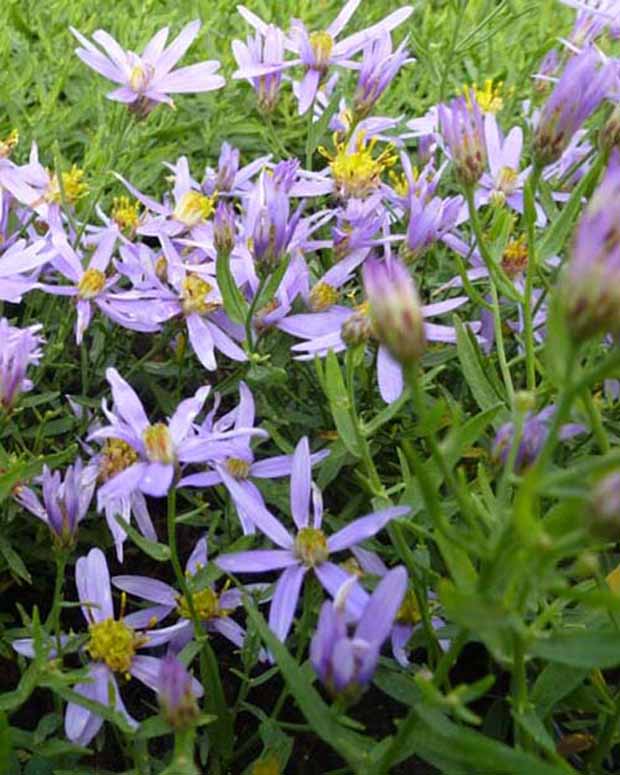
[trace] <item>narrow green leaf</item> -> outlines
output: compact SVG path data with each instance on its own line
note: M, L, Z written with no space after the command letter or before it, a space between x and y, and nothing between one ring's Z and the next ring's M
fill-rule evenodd
M491 366L487 358L486 366L482 365L480 352L471 333L467 330L458 317L454 315L454 324L457 334L457 352L465 379L477 403L482 411L494 410L498 402L502 397L497 392L489 381L485 372Z
M584 630L571 633L564 632L547 638L541 638L531 644L528 651L531 655L543 658L551 662L584 669L601 668L611 668L620 665L620 633L615 630L598 631L594 630Z
M244 324L247 316L248 305L237 285L232 274L230 267L230 256L218 253L216 261L216 278L226 312L232 321L239 324Z
M148 539L143 536L124 519L119 514L115 514L115 518L118 523L126 532L135 544L146 554L153 559L159 562L166 562L170 560L170 550L168 546Z
M359 450L355 427L351 412L351 405L337 357L331 350L327 355L325 369L325 387L335 425L346 448L354 455L359 457Z

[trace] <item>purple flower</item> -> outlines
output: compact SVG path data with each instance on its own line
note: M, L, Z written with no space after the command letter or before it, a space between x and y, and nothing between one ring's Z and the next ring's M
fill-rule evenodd
M215 75L221 64L216 61L208 61L188 66L172 72L172 68L185 53L198 34L202 23L196 20L184 27L178 37L166 48L169 28L164 26L149 42L141 55L122 49L114 38L101 29L92 34L94 41L103 49L103 53L74 28L69 28L82 47L76 49L76 53L86 65L121 86L107 95L109 99L126 103L140 116L146 116L159 102L174 106L169 93L206 92L223 87L225 81L221 76Z
M96 484L96 480L82 464L80 459L74 465L67 468L64 479L58 471L52 473L47 466L44 466L41 479L42 487L43 505L31 488L19 488L17 496L18 503L48 525L55 543L62 548L68 548L74 545L79 522L85 517L90 505Z
M42 355L41 346L45 340L39 333L42 325L35 325L22 329L10 325L6 318L0 318L0 340L2 344L0 351L0 409L10 411L14 406L20 394L32 390L32 383L26 376L28 367L33 364L38 364Z
M214 469L186 476L179 481L179 487L208 487L223 483L226 487L227 478L223 478L223 472L228 474L242 487L247 491L248 496L260 500L261 494L251 479L268 479L284 477L291 474L293 463L293 455L281 455L256 461L250 442L250 436L240 436L236 438L226 439L214 445L208 462ZM209 414L201 430L207 433L215 431L221 433L233 428L239 431L253 429L255 420L255 405L251 391L242 380L239 384L240 400L237 407L212 425L212 419ZM245 534L255 533L255 525L251 518L238 506L240 521ZM322 451L311 455L311 464L316 465L328 456L329 451Z
M157 691L161 708L165 719L175 729L182 730L192 726L199 716L199 710L195 699L205 693L201 685L196 682L179 659L170 653L161 660Z
M486 148L482 115L473 89L469 89L466 94L453 100L449 106L439 105L439 120L443 137L455 166L455 170L463 185L471 186L478 182L483 173L486 166Z
M552 405L535 414L528 413L524 420L515 461L515 472L521 472L533 464L544 446L549 430L549 424L556 410L556 406ZM492 457L495 461L504 465L508 462L514 438L515 429L513 422L508 422L499 428L492 446ZM584 425L573 423L568 423L562 426L559 435L560 439L567 440L586 431Z
M373 330L380 343L384 345L395 359L403 365L413 364L420 360L426 348L426 340L421 302L415 285L405 265L395 259L385 263L371 257L363 265L363 274L364 286L368 300L370 317Z
M325 76L331 66L338 65L348 68L355 67L349 58L359 51L371 40L384 33L389 32L408 18L413 10L411 6L405 6L390 14L381 21L365 30L351 35L339 41L336 40L358 7L360 0L348 0L331 24L325 30L309 32L301 20L293 20L288 38L285 41L285 47L292 51L297 57L284 63L268 64L249 62L233 74L233 78L255 78L298 65L303 65L306 72L299 89L299 114L304 114L311 106L316 96L321 79ZM247 22L263 35L267 35L268 25L244 6L238 6L239 12Z
M242 605L241 590L224 588L217 592L213 584L197 587L194 578L200 569L207 566L208 559L206 538L201 538L196 544L186 564L185 572L192 594L192 600L196 614L207 632L220 634L240 649L243 645L246 631L230 617L233 611ZM112 579L114 586L129 594L150 602L157 606L159 619L163 619L174 611L178 615L177 629L169 647L175 652L181 651L192 639L194 631L188 602L180 592L168 584L160 580L138 575L120 575ZM261 592L265 589L266 585L251 585L245 589Z
M0 256L0 301L7 301L13 303L20 303L24 294L40 287L37 278L37 270L53 258L48 243L42 240L38 240L29 245L23 240L19 240L5 250Z
M401 248L402 254L406 261L411 261L419 258L428 250L430 246L443 237L456 225L463 206L462 197L456 196L443 199L439 197L433 197L429 200L422 197L416 191L410 191L408 199L408 222L405 240Z
M195 439L191 432L193 422L201 410L209 393L210 387L200 388L193 398L182 401L168 423L160 422L150 424L140 400L134 391L114 368L107 368L106 378L111 388L114 401L114 412L103 407L110 424L94 431L90 439L120 439L132 448L136 454L136 460L119 473L108 480L100 489L100 497L104 499L126 495L137 489L148 495L163 497L172 485L176 465L184 460L184 452L195 451Z
M554 89L544 106L534 135L533 146L535 161L541 168L559 159L574 135L584 122L598 107L610 89L615 79L615 66L612 62L602 63L600 55L594 48L589 47L570 59Z
M316 632L311 642L310 657L313 668L328 691L335 696L343 695L348 699L354 699L368 686L375 672L382 645L389 635L405 594L407 583L406 570L400 566L389 572L383 577L365 605L352 636L348 632L347 619L345 613L346 599L350 592L354 579L347 579L337 592L334 602L328 601L322 605Z
M277 570L283 571L276 584L269 614L269 625L278 638L285 640L291 626L304 577L308 571L312 571L326 590L333 596L349 574L330 561L330 555L353 546L373 536L391 520L408 512L408 507L393 507L357 519L328 538L322 529L322 496L311 480L311 462L308 440L304 436L295 449L291 479L291 511L297 532L291 534L266 508L261 498L253 497L228 474L222 471L222 477L236 505L252 518L258 529L271 539L279 548L275 550L256 550L220 555L216 563L221 569L233 573L260 573ZM347 606L352 615L360 615L366 595L357 584L348 595ZM313 505L313 517L311 523L310 508L311 500Z
M257 31L254 37L248 36L245 44L238 40L232 41L232 50L239 69L234 77L240 77L245 71L249 72L258 69L259 73L263 67L268 70L264 74L248 78L256 93L259 110L266 113L270 113L274 110L277 103L282 77L281 70L284 66L285 37L283 31L270 23Z
M575 340L582 341L598 334L620 334L620 231L614 207L609 204L616 202L620 194L620 153L614 150L605 175L584 211L578 224L569 261L560 285L560 290L568 330Z
M355 95L353 100L354 112L357 118L361 119L366 117L372 110L375 104L403 65L415 60L409 57L406 47L407 39L403 41L395 51L392 50L392 42L390 33L386 31L365 45Z

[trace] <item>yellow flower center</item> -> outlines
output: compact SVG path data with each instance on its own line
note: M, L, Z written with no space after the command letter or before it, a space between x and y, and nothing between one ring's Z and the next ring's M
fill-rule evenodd
M328 159L330 168L339 193L343 196L359 198L366 196L379 186L382 172L396 164L397 157L390 145L375 158L372 154L377 141L375 137L366 145L363 133L360 132L353 152L349 152L346 143L335 143L336 153L332 154L323 148L318 148L323 156Z
M191 274L184 279L182 287L182 295L181 297L183 310L186 315L193 314L206 314L213 311L219 307L219 303L207 300L207 297L213 289L211 285L203 279L197 275Z
M320 282L312 288L310 293L309 302L310 309L315 312L325 311L331 307L338 301L339 295L338 291L332 286L324 282Z
M5 140L0 140L0 158L8 158L17 144L19 140L19 134L17 130L13 129L6 138Z
M106 440L102 450L101 460L99 466L99 478L100 482L105 482L117 474L126 469L138 460L138 454L128 443L120 439L111 438Z
M159 462L169 464L174 463L174 447L168 427L161 422L147 427L143 432L142 436L146 451L146 455L151 462Z
M132 90L139 93L145 91L152 76L154 71L153 66L145 63L140 62L132 68L129 79L129 84Z
M175 219L190 227L197 225L200 221L208 218L214 211L215 196L209 197L202 194L196 191L187 191L181 198L177 204L173 214Z
M74 204L88 193L89 187L83 180L85 172L74 164L70 170L62 173L62 186L64 193L65 201L70 204ZM54 174L51 178L46 197L47 201L58 204L62 203L62 197L61 190L57 175Z
M519 238L510 240L503 253L502 258L502 267L506 273L511 277L521 274L527 268L528 260L528 250L526 236L522 234Z
M226 462L226 467L231 476L239 481L247 478L249 474L251 464L245 460L238 458L229 458Z
M221 608L218 594L212 589L208 587L192 594L192 600L194 609L198 617L202 621L208 621L215 618L227 616L229 611ZM177 612L180 618L191 619L192 617L189 605L184 596L179 596L177 602Z
M334 41L331 35L325 31L317 31L310 34L310 42L316 61L316 67L322 70L326 70L329 64L329 60L334 46Z
M101 292L105 285L105 274L100 270L91 268L85 271L78 283L78 296L82 299L90 299L94 298Z
M147 642L148 638L139 635L122 620L115 620L110 618L100 622L94 622L89 625L89 640L85 648L93 660L103 662L114 672L128 675L136 650Z
M503 83L494 84L492 79L486 79L483 86L480 89L475 83L472 87L477 101L482 111L489 113L497 113L503 108L503 100L501 96L501 91ZM465 94L468 95L468 87L464 87Z
M296 537L294 549L296 555L307 567L313 567L326 561L329 555L326 537L322 530L311 527L305 527L300 529Z
M113 198L112 218L121 230L132 233L139 224L140 206L137 201L133 202L126 196L121 196Z
M400 608L397 614L396 619L399 623L412 625L416 625L421 619L418 603L414 591L411 589L406 592Z

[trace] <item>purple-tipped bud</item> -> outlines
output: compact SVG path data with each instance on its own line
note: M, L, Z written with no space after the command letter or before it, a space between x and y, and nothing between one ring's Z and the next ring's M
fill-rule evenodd
M570 259L560 286L561 300L569 332L575 341L583 341L600 334L620 334L620 223L617 217L615 204L620 196L620 152L614 151L604 178L594 194L582 215L576 231Z
M20 394L32 390L32 383L26 377L27 370L29 365L39 363L42 353L40 347L44 341L43 337L39 335L40 324L23 329L11 326L6 319L1 318L0 326L0 408L9 411L13 408Z
M601 538L614 541L620 539L620 472L614 472L604 477L594 486L591 498L590 527L594 535Z
M441 131L455 166L456 173L463 185L472 186L476 184L485 171L487 160L487 155L482 116L480 108L473 90L469 90L466 95L453 100L449 106L439 104L439 118Z
M609 90L615 77L614 66L611 62L603 64L600 55L591 47L570 59L554 89L543 108L534 137L533 146L535 161L541 167L546 166L559 159L575 134L589 116L597 109Z
M455 226L462 203L462 197L452 197L445 199L435 197L428 201L423 198L412 193L409 197L409 220L406 235L406 239L403 245L403 258L407 261L412 261L422 256L432 244L436 242L440 237Z
M217 253L223 255L229 255L234 247L236 239L236 229L234 209L232 204L224 200L220 200L216 208L213 224L214 234L214 242Z
M551 84L549 78L555 74L559 67L560 63L560 57L557 49L550 49L543 58L538 68L538 72L534 77L534 86L537 91L541 93L545 93L550 88Z
M273 271L285 256L301 214L301 207L289 217L289 201L287 195L282 191L275 189L270 194L268 202L259 211L254 225L253 236L253 251L258 271Z
M171 653L162 659L158 678L157 691L162 712L167 722L175 729L186 729L193 726L199 715L199 711L196 698L202 696L203 690L201 686L188 672L179 659Z
M395 359L404 365L416 363L426 350L426 337L420 300L414 283L405 265L394 259L389 264L370 257L363 266L364 285L369 304L369 311L375 336L390 352Z

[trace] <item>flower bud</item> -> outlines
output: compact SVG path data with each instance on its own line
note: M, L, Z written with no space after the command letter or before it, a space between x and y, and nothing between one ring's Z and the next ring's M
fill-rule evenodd
M220 200L217 205L214 217L214 243L218 255L229 255L234 247L235 243L235 236L236 232L234 211L232 205L224 200Z
M181 662L174 656L170 654L161 660L161 665L158 680L157 688L161 709L166 720L174 729L186 729L192 726L200 714L195 697L202 695L203 690L200 684L192 678Z
M439 105L439 119L442 133L451 155L457 175L464 186L472 186L476 184L484 172L487 160L486 146L482 116L480 108L473 90L469 90L464 97L455 98L449 106Z
M375 336L390 352L395 359L405 365L413 364L420 359L426 348L426 337L420 300L415 285L404 264L394 258L389 264L370 257L363 266L363 275L365 290L368 297L370 316Z

